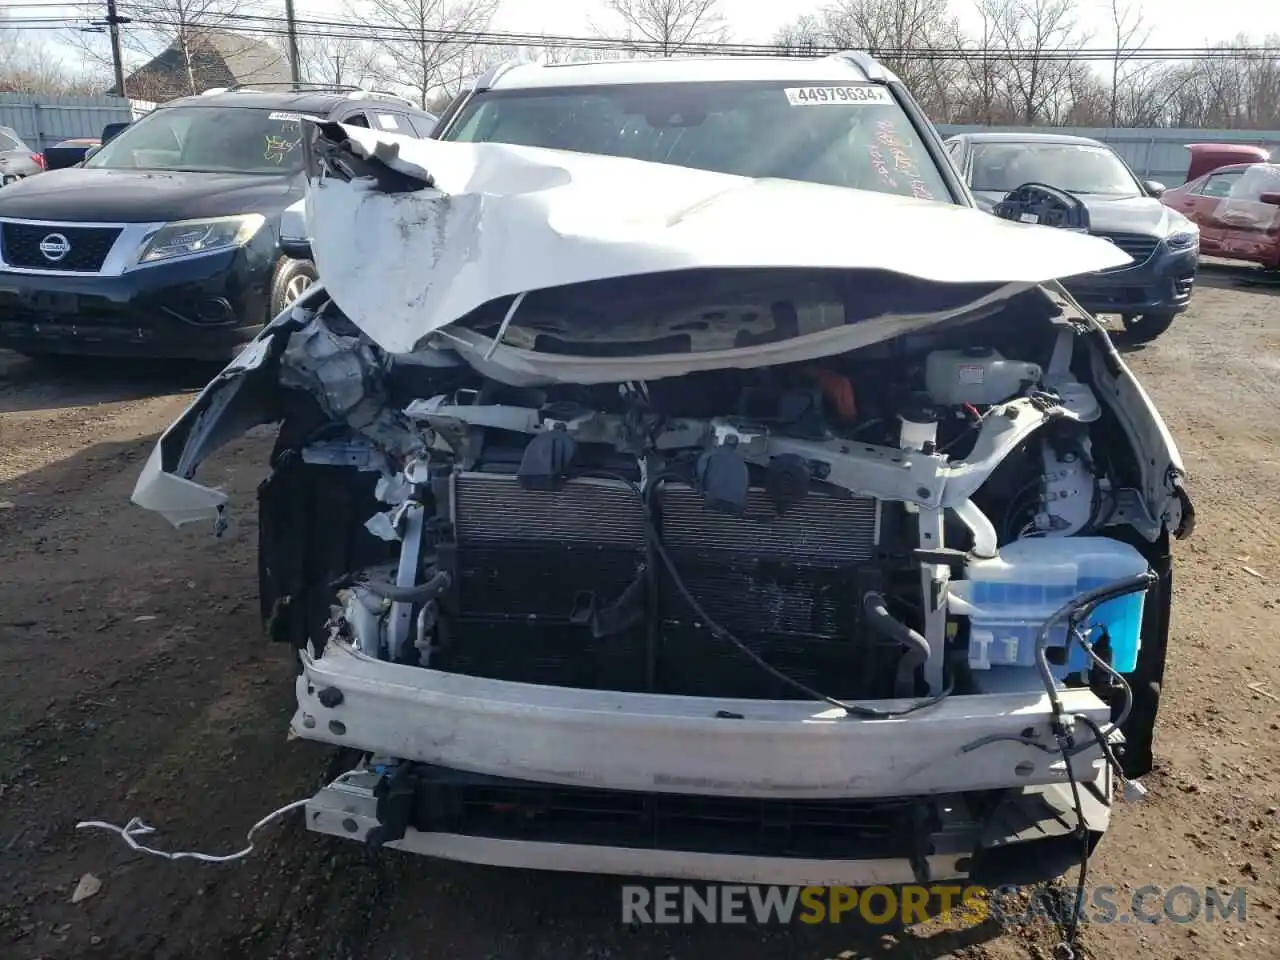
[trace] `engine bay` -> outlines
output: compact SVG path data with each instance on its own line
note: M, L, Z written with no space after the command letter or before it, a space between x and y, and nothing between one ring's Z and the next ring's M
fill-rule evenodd
M329 301L292 334L281 358L285 423L260 504L265 614L277 637L319 649L335 638L378 660L490 679L576 688L754 699L920 700L903 713L948 695L1042 689L1045 668L1061 686L1092 686L1111 698L1119 672L1133 671L1142 631L1142 592L1100 606L1090 622L1064 623L1040 638L1040 625L1072 597L1119 579L1150 575L1145 552L1163 529L1146 505L1141 472L1114 412L1094 391L1082 325L1049 317L1034 292L976 320L898 336L816 361L702 371L645 382L523 384L441 344L411 355L385 355L370 346ZM665 342L687 314L655 325ZM737 329L762 336L757 317Z

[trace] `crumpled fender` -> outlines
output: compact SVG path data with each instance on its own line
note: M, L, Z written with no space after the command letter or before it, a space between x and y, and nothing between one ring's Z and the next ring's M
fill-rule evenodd
M323 292L313 287L295 306L275 319L201 391L184 413L163 432L137 480L131 499L134 504L162 515L176 527L198 522L212 522L218 535L225 529L227 496L223 491L196 483L192 479L200 463L215 450L255 426L278 419L279 360L292 332L301 325L294 311L303 305L318 302Z

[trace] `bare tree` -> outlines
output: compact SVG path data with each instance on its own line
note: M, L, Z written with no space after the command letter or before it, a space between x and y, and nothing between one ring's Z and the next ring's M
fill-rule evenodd
M830 44L830 39L821 15L803 14L794 21L780 28L774 36L773 43L781 56L812 56L817 50Z
M1021 122L1031 126L1045 114L1048 107L1060 94L1061 88L1069 84L1070 72L1067 54L1082 47L1089 37L1079 30L1075 19L1073 0L979 0L979 4L989 16L995 38L1008 55L1010 87L1014 107Z
M70 69L57 55L48 43L31 33L24 35L7 24L7 15L0 9L0 89L7 92L50 95L54 96L87 93L100 89L101 72L88 71L78 74Z
M960 25L950 11L947 0L838 0L815 15L804 15L778 32L774 42L786 52L803 54L817 48L860 49L870 52L901 77L935 119L944 120L950 115L956 92L956 78L960 64L955 54L961 42Z
M602 47L564 45L546 42L509 48L503 48L505 55L504 59L510 59L540 63L548 65L619 60L627 56L626 52Z
M1152 33L1152 27L1146 24L1141 2L1131 4L1126 0L1110 0L1110 38L1115 45L1110 64L1109 125L1113 127L1142 121L1140 117L1152 91L1150 79L1156 68L1154 61L1136 61L1135 55L1138 48L1145 46Z
M433 94L465 72L468 60L475 52L475 34L486 29L498 5L498 0L368 0L353 11L366 22L398 38L381 41L380 69L385 82L410 88L415 91L419 104L425 109Z
M372 43L337 31L334 36L309 34L300 35L297 40L300 78L303 82L341 85L365 86L379 76L377 49ZM288 56L288 38L279 38L275 45L284 57Z
M1009 61L991 56L990 52L998 45L994 14L987 3L978 2L974 11L979 27L978 33L972 40L972 49L961 60L965 82L964 95L967 101L964 112L966 120L990 125L996 123L1008 98L1010 66ZM965 46L970 46L970 41L964 40Z
M252 30L257 23L249 18L264 8L265 0L117 0L118 13L131 21L119 33L127 62L142 66L172 49L176 54L182 80L176 80L170 64L154 75L134 76L131 88L120 92L134 97L159 100L196 93L211 85L206 68L211 47L216 43L218 59L223 61L261 48L261 42ZM80 25L66 31L66 40L79 50L85 63L111 68L112 58L105 31L88 29ZM85 20L101 17L102 9L98 3L79 3ZM252 82L253 76L237 76L238 80Z
M597 34L612 39L622 39L636 43L638 52L656 53L664 57L671 57L696 44L721 42L728 38L728 28L719 8L719 0L607 0L607 8L614 24L603 27L592 25Z

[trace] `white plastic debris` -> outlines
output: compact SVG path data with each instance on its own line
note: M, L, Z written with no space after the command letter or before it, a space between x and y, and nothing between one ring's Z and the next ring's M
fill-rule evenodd
M1123 799L1127 802L1140 802L1146 799L1148 792L1148 788L1140 780L1128 780L1124 782L1123 795Z
M123 827L101 821L83 821L76 824L76 829L99 829L117 833L132 850L169 860L192 859L209 863L232 862L246 857L254 850L253 837L262 827L292 811L304 807L310 798L289 803L269 813L254 824L247 833L247 846L230 854L218 855L187 851L172 852L159 850L140 844L138 838L154 834L156 829L137 817L131 819ZM89 881L96 885L88 892L80 896L80 886L73 895L72 902L91 896L99 890L102 884L89 873L81 878L81 887Z
M71 897L71 903L77 904L97 894L102 888L102 881L91 873L85 873L80 879Z

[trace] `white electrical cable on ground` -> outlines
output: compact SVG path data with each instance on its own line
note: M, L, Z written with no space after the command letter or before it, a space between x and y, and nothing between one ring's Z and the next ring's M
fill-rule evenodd
M231 854L217 855L187 851L170 852L160 850L140 844L137 838L155 833L157 829L134 817L123 827L101 821L83 821L76 824L76 829L97 829L110 831L119 834L128 846L134 850L173 861L184 859L192 859L209 863L224 863L242 859L254 851L253 840L254 834L263 827L286 814L304 806L311 798L291 802L275 810L256 822L247 833L248 846Z

